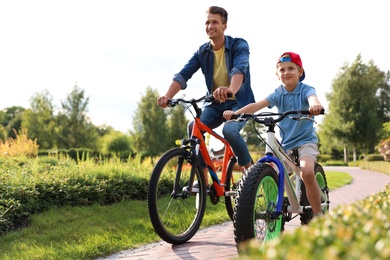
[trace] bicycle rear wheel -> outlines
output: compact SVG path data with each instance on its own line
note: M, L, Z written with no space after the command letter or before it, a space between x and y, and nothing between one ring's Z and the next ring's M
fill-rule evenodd
M282 215L276 218L274 216L278 199L278 190L279 192L277 173L270 165L261 163L252 166L243 177L240 183L236 200L236 204L234 210L235 213L233 222L234 226L234 230L235 240L239 253L245 251L245 247L239 245L246 240L255 238L262 246L268 241L279 236L283 227L282 219Z
M152 172L148 189L148 208L151 221L156 233L165 241L172 244L181 244L186 242L194 236L198 229L202 221L204 215L206 202L206 190L203 173L199 165L194 165L190 157L190 151L180 148L174 148L165 153L159 160ZM194 181L197 181L199 185L199 192L195 193L187 193L186 189L189 183L191 168L195 166L195 172Z
M232 157L229 162L226 174L225 187L225 192L237 192L238 184L238 179L234 184L232 180L233 175L233 171L234 167L237 162L237 161L236 157ZM231 220L233 221L234 209L234 201L236 196L225 196L225 206L228 214Z
M317 163L315 165L315 177L321 191L321 204L330 202L329 201L329 191L328 189L326 176L324 171L321 165ZM311 209L310 209L301 214L300 215L301 224L303 225L308 224L313 217L313 213ZM310 206L310 204L307 198L306 191L306 189L304 184L301 180L301 205L304 206ZM329 209L329 204L328 204L322 209L323 213L327 212Z

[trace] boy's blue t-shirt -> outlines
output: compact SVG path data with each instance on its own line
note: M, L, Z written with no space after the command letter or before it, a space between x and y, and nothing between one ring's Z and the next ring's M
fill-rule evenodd
M281 84L275 91L266 98L270 104L269 108L276 106L279 112L284 112L288 110L300 110L309 109L308 97L312 95L316 95L316 92L314 88L301 82L299 82L296 88L292 92L288 92ZM279 123L281 129L280 134L282 138L282 146L287 150L293 149L308 143L318 143L318 138L315 132L314 123L309 120L299 120L299 121L286 118Z

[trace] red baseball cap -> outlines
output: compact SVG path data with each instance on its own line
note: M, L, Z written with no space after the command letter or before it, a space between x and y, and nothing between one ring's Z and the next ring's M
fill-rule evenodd
M277 64L281 62L292 62L299 66L301 69L302 67L302 62L300 56L298 54L291 52L284 52L279 58L277 62ZM299 81L303 81L305 77L305 72L303 69L303 73L299 80ZM291 57L282 57L287 54Z

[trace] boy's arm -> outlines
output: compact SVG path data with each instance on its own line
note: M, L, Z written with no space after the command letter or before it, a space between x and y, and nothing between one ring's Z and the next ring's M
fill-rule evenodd
M323 109L322 105L321 104L316 95L312 95L308 97L309 109L311 115L316 115L320 114L320 113Z
M233 114L252 113L254 113L270 105L269 101L265 99L254 103L251 103L247 105L236 111L234 111L228 110L223 113L224 118L228 120L230 120Z

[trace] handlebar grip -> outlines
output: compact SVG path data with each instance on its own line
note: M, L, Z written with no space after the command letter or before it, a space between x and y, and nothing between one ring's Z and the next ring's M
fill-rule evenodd
M236 119L241 115L237 114L233 114L231 118L231 120Z
M301 112L300 110L301 114L309 115L310 113L310 111L308 110L301 110ZM323 114L321 115L325 114L325 109L322 109L320 113L318 114Z

